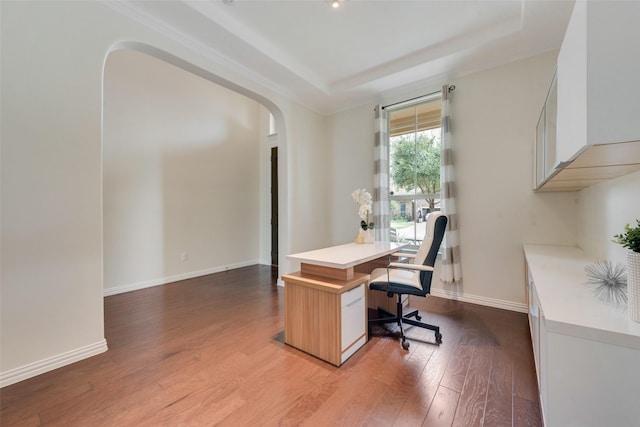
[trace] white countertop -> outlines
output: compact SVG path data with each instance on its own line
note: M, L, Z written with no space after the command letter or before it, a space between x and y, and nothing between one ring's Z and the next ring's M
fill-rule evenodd
M526 260L537 291L548 332L556 332L640 350L640 324L629 319L626 305L617 306L613 303L606 303L597 299L591 289L585 285L587 278L584 268L596 260L579 248L568 246L534 245L525 244L524 248Z
M392 242L375 242L372 244L361 244L351 243L315 250L289 255L287 258L309 264L335 268L344 269L394 253L406 245Z

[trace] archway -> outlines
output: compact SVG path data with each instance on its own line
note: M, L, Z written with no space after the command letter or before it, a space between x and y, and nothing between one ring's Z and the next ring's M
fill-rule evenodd
M111 220L107 198L111 193L112 175L121 174L122 170L118 170L108 176L103 170L103 187L105 211L103 212L104 234L103 257L105 261L105 295L123 292L196 276L239 266L228 260L220 260L218 265L211 268L200 266L188 272L176 271L176 264L183 262L191 262L194 255L187 248L183 249L176 241L181 230L172 232L177 222L175 218L169 218L175 208L169 203L174 203L181 193L170 189L182 178L180 174L189 173L202 167L203 162L216 160L212 147L204 149L200 146L188 153L185 141L180 141L178 154L161 151L151 168L161 169L152 180L152 190L143 189L128 195L130 200L140 201L154 191L158 193L155 200L143 206L148 212L155 212L168 218L161 218L156 225L158 237L155 246L161 248L155 259L146 260L157 267L158 259L162 259L162 271L154 270L141 275L135 272L123 283L113 286L112 280L106 279L111 269L106 261L108 255L115 250L110 245L111 235L107 228ZM263 106L273 115L277 134L277 145L280 151L279 162L283 164L279 169L286 173L286 150L283 114L271 101L260 95L245 89L172 55L149 46L137 43L120 43L111 50L105 62L105 71L102 82L107 82L107 66L110 56L119 52L134 52L148 56L212 83L254 101ZM114 156L107 144L113 133L108 123L111 112L104 104L113 101L105 92L103 96L103 168L107 172L106 161ZM279 204L279 210L286 219L286 179L280 179L278 185L280 194L284 196ZM250 206L242 206L241 197L225 209L253 209L254 200L246 201ZM148 226L147 219L158 219L152 214L148 214L137 224L130 224L129 230L139 230L139 225ZM127 172L145 168L137 158L137 163L126 168L123 179L127 180ZM280 241L286 243L286 227L280 227ZM145 211L138 206L129 207L130 212ZM224 180L229 173L217 175L216 181ZM228 120L221 125L228 127L238 125ZM171 133L172 129L162 122L163 131ZM243 164L236 164L235 170L242 174ZM183 204L198 203L192 200L178 200ZM233 198L231 193L227 192L222 198L226 200ZM224 162L219 162L216 167L221 169L227 167ZM126 187L134 187L132 182L127 181L122 184ZM241 192L247 189L240 184L236 191ZM143 235L137 241L147 241L147 235ZM235 226L240 234L245 231L242 227ZM221 236L221 240L229 241L229 235ZM196 182L201 181L201 177L196 177L190 180ZM231 152L229 156L237 158L238 154ZM252 173L245 166L244 174ZM281 245L280 253L285 250L286 245ZM247 236L239 236L239 239L248 240ZM221 222L232 221L229 216ZM163 140L162 135L157 135L158 141ZM136 253L141 253L150 248L144 248ZM214 239L218 236L214 234L208 237ZM185 235L189 235L188 230L183 230ZM129 147L125 142L121 147ZM216 258L216 254L210 254L212 258ZM233 185L231 180L226 187ZM155 202L158 209L153 210ZM262 228L259 235L264 236ZM176 167L181 170L172 172ZM175 150L170 146L168 151ZM114 252L121 251L124 246ZM228 149L222 154L228 154Z

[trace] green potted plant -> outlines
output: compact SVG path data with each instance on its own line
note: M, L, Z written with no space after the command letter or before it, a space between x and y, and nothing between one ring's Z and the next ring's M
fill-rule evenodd
M629 250L627 254L627 272L628 282L627 286L628 302L628 308L629 316L633 321L640 322L640 219L636 219L637 226L631 228L630 224L626 224L624 228L624 233L617 234L613 236L614 238L613 242L621 245Z

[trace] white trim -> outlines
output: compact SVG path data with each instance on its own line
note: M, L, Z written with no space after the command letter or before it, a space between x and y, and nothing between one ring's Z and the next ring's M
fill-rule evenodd
M270 146L270 148L278 148L278 134L276 133L272 133L274 134L270 134L267 136Z
M431 288L431 295L438 297L465 302L512 311L524 313L528 313L528 306L523 303L518 303L510 301L496 299L475 295L465 294L461 294L440 289L435 289Z
M267 259L260 259L258 263L262 265L271 266L271 259L269 258Z
M106 340L102 339L101 341L73 350L32 363L0 373L0 387L4 387L27 379L82 360L107 351L108 349Z
M153 30L212 61L221 64L231 70L232 73L237 73L250 80L264 87L280 94L290 99L297 99L291 90L266 78L258 72L242 64L236 60L214 48L193 38L193 37L153 16L143 9L130 2L115 0L106 0L104 4L124 16L129 18L142 25Z
M262 263L258 260L252 260L223 266L214 267L197 271L190 272L148 280L131 284L107 288L104 289L103 293L104 297L132 291L168 284L174 282L193 278L234 269L258 264Z

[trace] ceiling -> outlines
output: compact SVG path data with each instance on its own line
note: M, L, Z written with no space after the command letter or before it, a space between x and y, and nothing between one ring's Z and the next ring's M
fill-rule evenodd
M235 71L320 113L327 114L370 102L415 95L467 74L559 48L573 7L573 0L342 0L339 9L332 8L329 0L161 0L117 2L117 8L218 60L222 60Z

